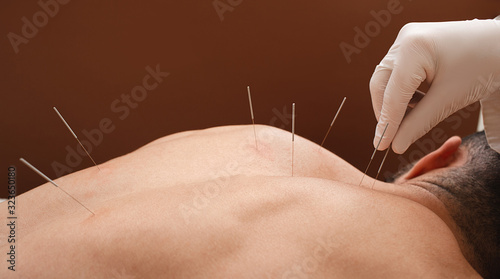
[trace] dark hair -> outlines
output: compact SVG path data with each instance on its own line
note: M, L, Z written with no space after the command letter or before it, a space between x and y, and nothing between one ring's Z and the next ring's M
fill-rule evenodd
M467 161L464 165L451 168L446 173L438 174L432 178L434 183L441 186L444 190L438 190L434 193L445 205L460 231L463 253L472 266L485 278L500 278L500 154L490 148L484 132L478 132L463 139L462 146L468 151Z

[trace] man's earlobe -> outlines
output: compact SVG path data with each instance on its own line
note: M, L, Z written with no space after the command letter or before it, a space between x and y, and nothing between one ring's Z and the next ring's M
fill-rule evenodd
M407 179L411 179L424 174L430 171L448 166L455 161L457 152L462 142L461 138L457 136L453 136L446 141L440 148L428 154L418 161L413 167L403 178L407 180Z

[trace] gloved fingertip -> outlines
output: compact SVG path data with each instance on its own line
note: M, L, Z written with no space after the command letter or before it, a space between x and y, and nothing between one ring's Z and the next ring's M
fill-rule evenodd
M391 142L390 141L389 139L384 139L380 145L378 149L379 151L383 151L390 147Z
M381 125L380 122L379 122L376 127L376 129L374 138L373 143L374 148L377 148L380 142L381 138L384 128L383 126L381 129Z
M393 128L396 126L394 124L390 125L390 124L384 121L384 122L379 121L377 125L374 139L373 143L374 147L378 150L384 150L389 147L389 146L393 139L395 133L397 129ZM383 137L382 139L381 141L381 137Z
M377 148L377 146L380 140L380 136L379 138L376 134L373 140L373 144L374 148Z

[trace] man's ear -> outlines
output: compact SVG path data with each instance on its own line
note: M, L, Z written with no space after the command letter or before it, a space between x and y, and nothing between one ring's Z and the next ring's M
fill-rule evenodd
M456 154L462 142L461 138L457 136L453 136L446 141L440 148L428 154L418 161L412 168L403 178L406 179L411 179L418 176L422 175L430 171L440 168L446 167L456 160Z

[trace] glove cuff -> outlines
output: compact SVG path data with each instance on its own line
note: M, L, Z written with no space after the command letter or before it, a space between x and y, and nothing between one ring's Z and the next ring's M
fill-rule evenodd
M485 132L489 146L494 150L500 154L500 122L498 119L500 116L500 95L498 92L483 100L481 100L481 104L482 108L484 125Z

